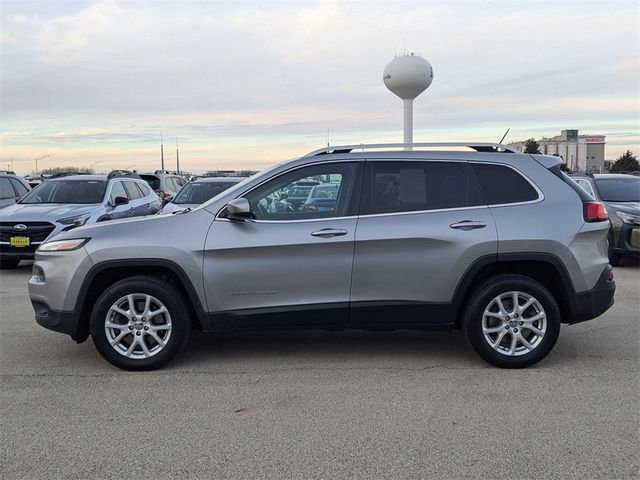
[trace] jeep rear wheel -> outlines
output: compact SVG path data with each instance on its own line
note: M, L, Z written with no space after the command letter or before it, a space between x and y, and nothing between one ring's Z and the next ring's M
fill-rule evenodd
M481 284L472 295L465 311L464 327L467 338L476 352L485 360L493 365L505 368L523 368L538 362L548 354L557 340L560 326L560 317L558 308L554 298L541 284L527 277L516 275L502 275L488 280Z
M186 302L178 290L169 282L146 276L137 276L118 282L102 294L94 306L91 318L91 333L95 346L105 359L117 367L129 370L149 370L159 368L168 362L180 351L187 341L189 335L191 322Z

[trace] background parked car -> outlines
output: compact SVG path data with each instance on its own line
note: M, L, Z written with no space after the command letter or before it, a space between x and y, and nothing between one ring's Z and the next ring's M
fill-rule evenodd
M611 225L609 236L609 258L612 265L618 265L622 255L635 254L640 254L640 177L626 174L609 174L581 175L571 175L575 182L595 199L604 202L608 211Z
M339 184L331 183L326 184L321 184L314 186L305 202L303 207L305 211L316 212L331 212L335 210L339 188Z
M21 260L34 258L35 251L40 244L59 233L86 224L121 218L154 214L161 208L161 202L146 182L134 174L117 171L107 175L81 175L61 176L47 180L32 190L15 204L0 210L0 269L15 268Z
M16 175L13 172L3 171L0 174L0 208L3 208L13 204L20 198L26 194L31 188L27 182L22 178Z
M170 213L190 208L194 208L245 179L238 177L204 177L202 178L197 178L186 184L158 213Z
M139 174L141 178L147 182L162 201L168 198L168 197L173 196L188 182L186 179L174 172L170 172L165 170L157 170L152 174L146 174L148 173Z

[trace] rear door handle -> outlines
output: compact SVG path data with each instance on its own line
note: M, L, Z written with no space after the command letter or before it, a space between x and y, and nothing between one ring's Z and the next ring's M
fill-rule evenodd
M486 222L477 221L466 220L456 223L450 224L450 228L455 229L466 230L470 230L482 228L486 227Z
M348 233L346 230L342 229L325 228L320 230L312 232L311 235L316 237L327 238L338 236L346 235Z

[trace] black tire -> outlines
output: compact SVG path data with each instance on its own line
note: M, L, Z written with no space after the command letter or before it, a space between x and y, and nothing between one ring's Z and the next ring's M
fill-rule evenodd
M467 302L463 317L463 328L468 341L479 356L492 365L503 368L524 368L539 362L551 351L557 340L559 333L561 320L559 310L555 299L545 287L535 280L521 275L506 274L493 277L483 282L475 288ZM483 332L483 318L485 310L491 305L493 300L500 295L513 291L520 292L535 299L543 307L546 320L546 330L533 349L526 353L512 356L506 353L502 353L490 345ZM515 336L511 331L521 330L520 335L525 331L520 327L524 322L519 323L510 317L511 322L516 324L510 326L509 337L502 342L508 342ZM505 319L495 320L498 324L491 328L497 328L501 322L508 323ZM526 310L520 313L523 317L531 310ZM527 335L534 335L531 331L527 329ZM499 332L492 339L497 340ZM520 342L520 348L526 348ZM498 348L503 348L501 342Z
M6 259L0 259L0 270L14 269L19 265L20 261L19 259L8 258Z
M191 329L191 320L188 306L185 299L179 290L169 282L149 276L136 276L119 281L105 291L97 300L92 311L90 322L90 329L93 341L100 354L110 363L119 368L137 371L158 369L174 358L187 343ZM105 330L105 324L109 310L115 302L130 294L137 294L150 295L163 304L170 316L171 326L170 335L166 343L158 352L147 358L130 358L121 353L111 346ZM133 333L140 335L144 332L133 329L129 340L122 339L125 342L135 340ZM126 323L126 317L122 317L121 321ZM145 333L140 340L148 338ZM137 320L142 320L140 313Z

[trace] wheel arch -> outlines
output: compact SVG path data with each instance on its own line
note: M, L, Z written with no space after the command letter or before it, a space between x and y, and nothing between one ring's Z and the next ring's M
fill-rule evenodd
M524 252L520 253L509 253L487 256L478 260L469 268L460 282L454 295L455 318L455 328L461 328L464 307L467 303L476 286L488 278L502 274L519 274L530 278L539 282L552 294L558 305L563 323L569 323L572 316L572 310L571 299L575 292L570 276L559 258L551 254L532 252Z
M178 265L171 261L162 259L133 259L129 260L117 260L101 262L93 266L86 276L80 289L75 309L79 316L77 335L77 342L82 342L88 338L90 317L94 305L102 292L115 282L137 275L150 275L167 280L173 284L181 292L185 299L191 315L193 326L201 330L211 330L212 328L209 317L206 313L195 289L186 272Z

